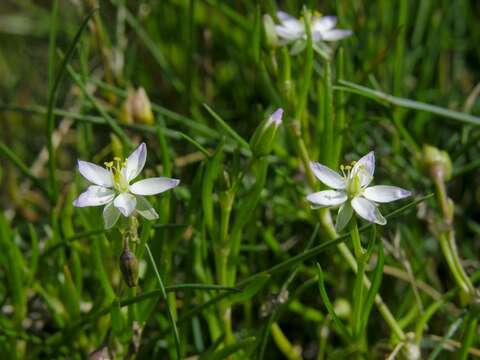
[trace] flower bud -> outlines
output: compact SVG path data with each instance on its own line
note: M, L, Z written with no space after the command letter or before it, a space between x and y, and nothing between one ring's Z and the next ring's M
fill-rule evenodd
M436 179L440 180L447 181L451 178L452 172L452 166L450 158L448 153L437 148L429 145L424 145L423 149L422 160L424 168L427 173L432 179Z
M225 191L229 190L230 189L232 185L231 183L231 179L228 171L224 169L221 173L219 177L219 186L220 190Z
M151 107L150 101L143 87L139 87L132 98L132 112L134 120L137 122L145 124L150 125L154 123L154 116Z
M116 134L112 133L110 135L110 144L112 151L113 156L121 158L123 155L123 150L124 152L123 145L120 139Z
M120 257L120 268L124 279L126 283L129 287L136 287L138 280L138 263L137 259L134 254L134 253L129 250L128 246L125 246L124 250Z
M405 358L413 360L417 360L422 358L421 353L420 346L416 343L415 338L415 334L413 333L407 333L406 335L406 339L404 351Z
M339 318L348 319L351 315L352 311L350 303L345 299L344 298L340 298L335 301L334 306L334 311L337 315Z
M272 18L269 14L265 14L263 17L263 21L264 35L265 43L267 47L273 49L277 47L278 45L278 39L275 27L275 24Z
M267 155L271 152L274 142L279 125L282 123L283 109L279 108L267 119L261 122L255 131L250 141L250 147L255 157L259 157Z

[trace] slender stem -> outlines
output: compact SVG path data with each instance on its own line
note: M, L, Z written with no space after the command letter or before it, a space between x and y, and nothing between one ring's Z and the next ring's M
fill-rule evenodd
M289 360L298 360L302 359L291 343L285 335L279 326L275 321L271 328L273 338L278 347L286 358Z
M443 176L434 176L433 180L435 187L437 200L441 209L443 217L443 228L439 230L438 240L450 270L457 284L461 290L460 294L462 302L468 303L475 292L475 289L470 279L463 268L458 252L455 237L455 232L453 226L454 216L453 207L448 197Z
M469 351L472 344L476 337L476 330L478 322L477 318L471 314L467 317L467 321L465 333L464 338L461 349L460 350L458 358L462 360L464 360L468 359Z
M217 261L218 280L220 285L228 285L228 260L230 252L228 241L228 236L230 220L234 196L230 191L226 191L221 197L221 208L220 229L218 241L219 242L217 254L216 253ZM221 320L224 322L225 342L227 345L233 343L233 338L231 316L231 307L228 300L222 300L219 304Z
M151 263L158 281L161 292L161 295L166 304L168 318L172 328L174 336L177 356L178 360L182 359L181 349L180 345L179 334L176 323L174 319L172 311L169 303L168 296L161 277L150 249L149 245L145 244L146 249Z
M380 312L391 329L400 340L404 340L406 336L398 323L378 293L375 299L375 303ZM309 161L308 152L300 137L293 136L296 140L299 151L299 154L304 165L307 176L310 186L315 187L315 179L308 165ZM338 238L338 235L333 224L330 213L328 209L322 209L319 211L320 221L324 230L328 235L332 239ZM344 243L338 243L337 247L342 255L354 272L356 272L358 267L355 259L348 248ZM369 280L365 275L363 282L365 287L369 288L370 284Z
M447 234L444 233L439 235L438 239L442 250L450 270L453 276L462 292L469 293L469 288L465 283L460 272L458 270L450 248L448 243L448 239Z
M351 229L350 233L354 250L354 253L357 260L360 261L360 260L363 255L364 251L361 244L360 235L359 233L357 221L355 217L353 217L351 221Z

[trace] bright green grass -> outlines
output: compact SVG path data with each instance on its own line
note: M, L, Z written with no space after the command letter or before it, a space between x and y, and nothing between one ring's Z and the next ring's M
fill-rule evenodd
M480 9L474 0L370 1L228 1L215 0L5 1L0 4L0 352L1 359L83 359L95 351L109 353L114 359L338 359L413 358L415 352L427 359L480 357L478 298L473 288L478 281L480 131L479 73ZM101 164L116 156L126 156L142 140L148 145L147 176L166 176L182 179L179 188L150 198L161 218L155 222L140 220L138 243L134 247L141 273L137 288L127 288L117 262L122 251L122 236L118 229L104 230L101 208L74 208L71 203L87 185L76 169L77 158ZM338 235L333 226L337 211L312 210L304 196L323 189L306 164L313 159L336 169L374 149L377 157L375 184L391 184L413 191L413 197L381 208L389 223L375 227L359 219L359 235L366 254L360 257L350 238L357 236L355 225ZM340 28L353 29L353 36L337 43L332 61L327 63L313 50L310 36L305 51L292 57L286 47L269 48L264 31L263 14L274 15L277 8L302 18L309 29L309 10L338 15ZM286 111L270 154L258 158L248 143L259 123L280 106ZM144 87L151 100L154 119L152 123L122 122L122 106L131 88ZM452 179L435 179L425 164L424 145L432 145L446 152L452 161Z

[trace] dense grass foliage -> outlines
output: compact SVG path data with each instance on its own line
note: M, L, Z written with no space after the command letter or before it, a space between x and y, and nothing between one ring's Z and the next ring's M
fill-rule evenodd
M475 1L460 0L344 1L101 0L2 1L0 7L0 358L4 359L130 359L298 359L469 358L480 357L478 296L480 220L480 116L480 70L480 5ZM148 199L159 217L121 216L114 228L106 230L101 207L73 207L73 201L89 186L76 167L79 159L115 169L133 150L144 141L147 149L146 167L137 180L161 176L182 180L178 186ZM387 220L386 226L371 223L354 214L341 230L336 207L312 208L307 195L333 187L322 184L310 161L353 174L346 191L345 206L365 192L350 165L372 150L377 164L372 185L392 185L411 191L412 196L378 207ZM337 28L352 30L352 35L334 42L317 42L314 28L321 14L338 16ZM280 9L299 19L303 33L296 43L284 44L274 32L281 20ZM115 178L115 191L122 190L120 171Z

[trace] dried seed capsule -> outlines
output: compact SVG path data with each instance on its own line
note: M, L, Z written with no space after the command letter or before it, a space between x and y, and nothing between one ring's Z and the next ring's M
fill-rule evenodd
M138 280L138 261L133 252L132 253L129 249L127 245L120 257L120 268L124 279L126 283L129 287L136 287Z

